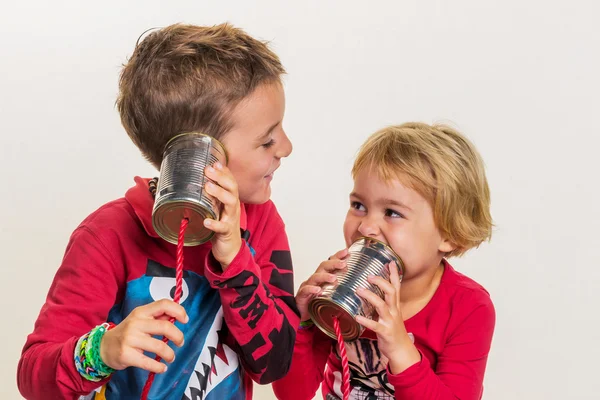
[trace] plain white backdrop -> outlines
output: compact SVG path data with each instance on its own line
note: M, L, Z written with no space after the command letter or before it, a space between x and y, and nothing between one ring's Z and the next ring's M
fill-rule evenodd
M271 43L289 72L285 80L287 107L285 126L296 150L275 175L273 197L287 225L296 271L296 286L309 276L319 262L343 246L341 227L348 204L351 164L358 147L370 133L388 124L414 121L451 123L474 141L486 162L496 226L492 242L452 262L458 270L476 279L491 292L497 311L497 326L487 371L484 396L485 400L597 399L599 395L600 323L599 213L600 76L600 5L595 0L415 1L360 2L340 1L246 1L210 2L198 1L4 2L0 12L0 169L2 178L0 198L1 302L3 310L0 399L19 399L15 375L20 352L59 265L70 233L84 217L107 201L122 196L135 175L156 176L123 131L114 105L120 66L131 53L138 36L147 29L182 22L211 25L228 21ZM269 386L257 388L256 399L275 399Z

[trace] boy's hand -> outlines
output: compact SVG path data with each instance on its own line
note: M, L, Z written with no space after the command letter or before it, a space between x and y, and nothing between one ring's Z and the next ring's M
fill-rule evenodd
M219 220L205 219L204 226L216 233L212 240L212 252L214 257L221 265L224 271L229 266L239 251L242 244L240 232L240 205L237 182L228 168L217 161L213 167L210 166L206 168L206 176L218 184L208 182L205 186L206 192L220 201L223 205L223 209Z
M296 303L300 313L300 320L305 321L310 319L310 316L308 312L308 304L310 300L320 293L322 289L321 286L327 283L331 283L335 282L337 278L335 272L346 267L346 259L349 250L345 249L338 252L327 260L321 263L315 272L306 280L300 286L296 296Z
M369 290L361 288L357 290L357 294L365 299L375 307L378 317L377 321L360 316L356 316L356 321L363 326L375 332L377 336L378 346L381 351L389 360L389 366L392 373L397 374L420 361L421 357L409 336L406 330L401 310L400 298L401 282L396 264L391 262L388 266L390 273L390 282L378 276L369 276L368 281L377 286L385 293L385 301Z
M144 350L158 355L167 362L171 362L175 359L174 351L160 339L155 339L151 335L165 336L179 347L183 346L184 340L183 333L169 321L169 317L173 317L181 323L187 323L188 319L187 313L182 306L170 300L164 299L135 308L121 323L103 335L100 346L100 356L106 365L116 370L120 370L132 366L157 373L166 372L167 366L144 355Z

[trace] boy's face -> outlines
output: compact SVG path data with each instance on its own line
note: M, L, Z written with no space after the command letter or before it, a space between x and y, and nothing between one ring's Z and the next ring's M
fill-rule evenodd
M427 200L414 190L406 186L399 180L393 180L387 183L380 179L377 173L366 167L356 175L353 191L350 195L350 208L347 214L344 225L344 234L347 247L361 236L368 236L379 240L389 245L399 255L406 267L404 279L416 276L428 269L438 266L443 254L452 250L454 246L444 239L435 225L432 209Z
M283 129L282 124L285 108L285 98L283 88L280 83L261 85L252 93L235 107L232 113L233 128L221 139L228 152L229 160L228 166L238 183L240 201L244 203L260 204L269 200L271 193L270 185L275 170L280 166L281 158L287 157L292 152L292 145Z

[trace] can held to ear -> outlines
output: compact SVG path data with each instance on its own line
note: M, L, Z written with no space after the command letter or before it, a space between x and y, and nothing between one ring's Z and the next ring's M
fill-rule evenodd
M161 166L152 215L152 224L158 235L170 243L177 244L179 231L182 219L187 218L189 222L184 237L184 246L191 246L199 245L210 240L214 233L204 226L204 219L209 218L218 220L220 216L221 204L218 200L205 192L205 184L210 181L205 175L205 168L214 164L218 161L227 166L227 154L224 146L217 140L210 136L199 133L185 133L174 137L166 144Z
M321 293L310 301L308 310L312 320L318 328L333 339L337 339L333 324L333 318L337 316L345 341L355 341L363 332L365 328L356 322L355 317L359 315L371 319L375 313L374 307L355 293L358 288L368 289L383 299L385 294L376 286L367 281L368 276L373 275L383 277L386 281L390 279L388 267L391 262L395 262L401 280L404 272L404 266L400 258L389 246L373 238L363 237L354 242L349 248L349 253L346 260L347 266L344 270L337 273L337 283L324 285Z

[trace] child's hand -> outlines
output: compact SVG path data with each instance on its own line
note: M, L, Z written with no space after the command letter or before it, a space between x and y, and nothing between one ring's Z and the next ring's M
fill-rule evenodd
M412 342L406 330L401 310L400 296L401 282L395 262L388 265L390 273L390 282L378 276L369 276L368 281L381 289L385 295L385 301L374 293L366 289L358 289L356 293L374 306L378 315L378 320L376 321L360 316L356 316L356 321L363 326L375 332L377 336L379 349L389 360L389 365L392 373L398 374L422 359L420 354Z
M346 261L344 260L348 253L347 248L338 252L327 260L321 263L313 275L300 285L296 298L296 303L300 313L300 320L303 321L310 319L308 311L308 304L310 300L321 292L321 287L323 284L335 282L337 278L335 272L346 267Z
M206 176L218 184L208 182L205 187L207 193L220 201L223 205L223 209L219 220L207 219L204 221L204 225L215 233L212 242L213 246L212 251L214 257L222 266L224 271L233 260L238 253L242 244L240 232L240 205L237 182L228 168L217 161L213 167L206 167Z
M166 372L167 366L144 355L142 351L147 351L158 355L167 362L171 362L175 359L174 351L160 339L155 339L151 335L165 336L179 347L183 346L184 340L183 333L169 321L169 317L173 317L182 323L187 323L188 319L187 313L182 306L170 300L164 299L136 308L121 323L103 335L100 346L100 355L104 363L113 369L120 370L132 366L157 373Z

